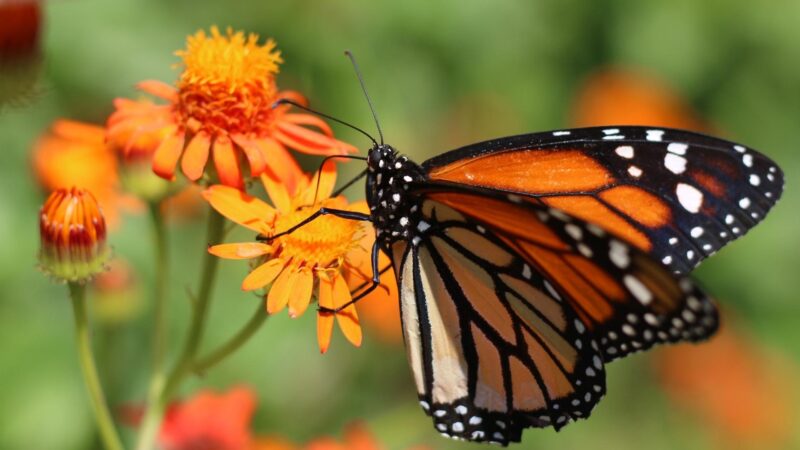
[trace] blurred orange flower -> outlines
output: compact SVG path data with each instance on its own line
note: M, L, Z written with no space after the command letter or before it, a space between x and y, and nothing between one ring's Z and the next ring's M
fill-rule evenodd
M39 138L33 148L33 166L36 177L45 190L49 192L61 188L79 187L90 191L98 201L110 226L114 227L119 223L120 209L132 211L140 210L142 206L138 200L119 191L118 167L116 157L104 144L104 131L102 127L90 124L66 120L56 120L44 135Z
M381 252L379 258L379 269L389 267L380 277L381 285L364 298L358 301L358 310L364 324L374 330L382 341L392 344L402 344L403 340L399 307L398 289L394 272L390 265L389 257ZM351 291L363 287L365 283L371 283L371 279L364 279L365 275L371 278L372 270L370 252L363 249L371 250L375 237L375 233L371 229L363 235L360 245L354 248L348 256L348 260L359 270L348 273L348 285Z
M212 27L209 35L202 30L187 38L187 48L175 53L182 58L183 70L175 87L156 81L146 81L139 84L138 89L168 102L160 105L148 100L136 101L121 98L115 101L116 110L108 120L109 141L127 157L151 156L154 173L166 179L172 179L179 159L184 176L195 182L204 175L209 157L213 159L217 177L222 184L240 189L244 188L241 162L247 161L252 178L268 172L290 185L295 181L284 176L285 167L294 163L286 147L305 153L320 155L344 154L357 151L353 146L334 139L330 126L316 116L289 113L290 105L273 106L277 100L286 99L305 104L303 96L295 92L278 90L275 80L282 59L272 39L260 46L257 35L229 30L223 35L216 27Z
M380 444L362 423L354 423L345 428L343 443L333 438L327 437L316 439L303 446L294 445L287 441L279 437L265 437L257 439L251 450L384 450L386 447ZM420 446L410 447L409 450L424 450L428 447Z
M708 128L695 115L691 107L675 92L660 79L646 75L634 69L620 68L606 68L589 75L578 89L573 108L571 123L576 126L629 125L641 125L671 127L693 130L701 130Z
M793 433L794 424L798 417L798 409L795 405L797 390L794 383L800 374L785 361L776 361L752 343L752 339L729 324L723 328L713 340L700 346L682 345L663 349L657 353L656 368L660 380L672 400L693 413L713 429L721 443L721 448L776 448L786 443Z
M159 443L164 450L246 450L251 444L250 424L256 407L256 395L247 387L235 387L224 393L219 394L211 391L200 391L185 402L171 405L166 412L159 437Z
M260 289L271 284L266 299L267 311L272 315L288 306L290 317L298 317L307 309L316 285L319 305L331 309L341 307L352 299L346 277L359 276L362 280L367 278L351 260L355 251L367 252L359 244L365 231L362 223L330 216L322 216L291 233L280 237L268 244L261 242L235 243L215 245L208 250L213 254L226 259L257 259L259 265L243 280L242 288L247 291ZM213 208L232 221L268 237L291 228L322 207L367 212L366 202L349 205L343 196L331 198L336 178L335 165L328 163L312 178L299 172L292 177L298 180L295 190L266 174L260 177L275 208L258 199L228 186L216 185L206 190L203 195ZM362 335L355 305L350 305L335 315L340 328L347 339L355 346L361 345ZM320 311L318 315L318 338L320 349L323 353L329 348L334 318L333 314Z

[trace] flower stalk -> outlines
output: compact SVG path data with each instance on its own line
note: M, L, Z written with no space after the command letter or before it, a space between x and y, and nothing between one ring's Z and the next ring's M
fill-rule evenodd
M140 432L137 450L148 450L152 448L167 405L185 377L192 372L194 362L205 328L206 319L218 265L218 259L207 253L204 256L199 288L196 299L193 299L191 320L187 338L182 352L176 365L166 378L154 379L149 396L149 400ZM209 209L208 225L206 239L207 243L220 242L224 232L224 218L215 211Z
M255 333L265 321L268 316L267 312L264 306L259 301L253 314L246 324L229 340L225 343L205 356L196 360L193 366L193 372L200 374L204 372L222 361L242 347Z
M79 282L70 282L68 285L73 308L76 328L76 340L80 364L84 379L90 398L91 404L102 441L106 450L123 450L124 448L118 434L106 402L105 397L99 378L92 349L86 309L85 290L85 285Z

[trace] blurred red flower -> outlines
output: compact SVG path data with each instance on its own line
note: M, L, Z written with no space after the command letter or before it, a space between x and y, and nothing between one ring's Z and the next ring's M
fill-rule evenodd
M278 437L264 437L257 439L251 450L383 450L387 448L380 444L362 423L355 423L346 427L343 442L331 437L324 437L316 439L303 446L294 445L285 439ZM420 446L410 447L409 450L424 450L428 447Z
M171 405L166 412L159 437L159 444L166 450L246 450L251 443L250 423L256 407L256 397L251 389L239 386L221 394L206 390L198 392L187 401Z

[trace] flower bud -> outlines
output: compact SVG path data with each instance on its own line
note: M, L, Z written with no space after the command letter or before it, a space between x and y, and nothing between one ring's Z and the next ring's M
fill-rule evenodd
M46 201L40 212L40 231L41 245L39 255L39 262L42 270L56 279L66 281L86 281L104 270L110 254L106 241L106 224L97 202L89 191L73 187L69 189L60 189L53 192Z

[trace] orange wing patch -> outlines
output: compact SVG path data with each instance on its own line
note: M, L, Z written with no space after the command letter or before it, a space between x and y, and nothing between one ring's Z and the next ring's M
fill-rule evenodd
M551 248L564 250L568 248L564 242L536 217L534 213L526 208L521 208L509 202L491 198L466 194L449 192L445 193L435 192L427 196L432 200L450 207L458 211L471 216L495 228Z
M596 190L615 182L611 173L599 163L579 150L552 150L530 149L501 152L458 161L434 169L428 174L432 180L445 181L510 191L543 194L565 192Z
M597 225L606 230L622 238L641 249L648 251L652 249L652 243L646 235L632 225L619 215L615 213L596 199L588 196L557 196L539 199L547 205L559 209L575 217Z
M600 198L607 202L618 210L645 226L655 228L667 225L670 221L672 217L671 211L668 205L660 198L640 188L629 186L619 186L604 191L599 194Z

